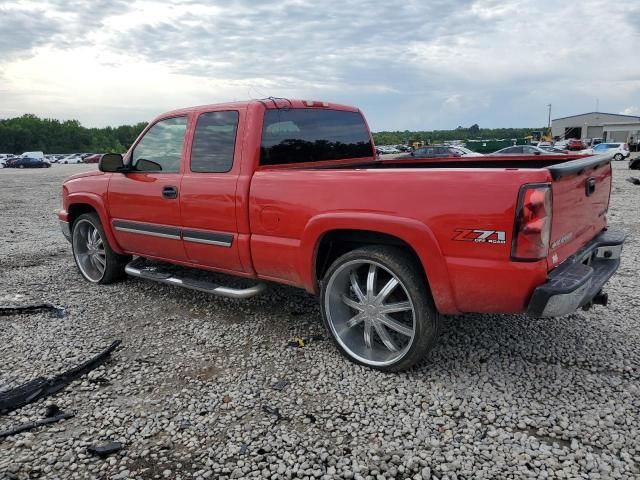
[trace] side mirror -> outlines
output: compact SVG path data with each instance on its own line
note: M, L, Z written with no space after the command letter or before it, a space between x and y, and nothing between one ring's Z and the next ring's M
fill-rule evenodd
M415 156L415 154L412 150L412 152L410 152L410 156L413 156L411 157Z
M109 153L103 155L100 159L98 166L99 170L103 172L122 172L125 168L122 155L118 153Z

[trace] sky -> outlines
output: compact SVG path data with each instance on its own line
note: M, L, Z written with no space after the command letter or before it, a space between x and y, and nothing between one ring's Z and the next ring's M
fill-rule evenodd
M163 2L148 0L54 0L22 1L0 0L0 119L31 113L45 117L80 120L84 126L98 127L147 121L165 111L187 106L274 96L328 101L359 106L374 131L449 129L476 124L486 128L544 126L551 103L553 118L594 111L640 115L640 0L583 0L579 2L498 0L263 0L174 0Z

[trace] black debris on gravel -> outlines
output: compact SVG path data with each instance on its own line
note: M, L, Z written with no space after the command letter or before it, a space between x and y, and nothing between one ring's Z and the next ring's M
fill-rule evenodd
M0 306L0 316L24 315L47 312L53 317L58 318L63 318L66 313L65 308L48 303L40 303L42 304L37 304L17 306Z
M267 405L263 405L262 408L263 412L276 417L276 423L280 421L288 421L291 419L287 417L286 417L281 414L280 409L276 407L272 407Z
M273 389L277 390L278 391L283 391L289 383L288 381L283 379L279 381L273 385Z
M101 365L117 347L121 344L121 340L116 340L102 352L81 364L66 371L54 377L50 378L39 377L17 387L0 393L0 415L9 413L35 401L48 397L57 393L66 387L70 383L85 374Z
M99 445L94 445L87 448L87 451L89 454L104 458L108 456L121 450L125 446L120 442L114 441L110 441Z
M15 435L27 431L46 425L54 423L74 417L75 413L69 413L63 412L58 409L54 415L48 415L50 409L47 409L47 413L43 419L24 423L12 428L0 432L0 439Z

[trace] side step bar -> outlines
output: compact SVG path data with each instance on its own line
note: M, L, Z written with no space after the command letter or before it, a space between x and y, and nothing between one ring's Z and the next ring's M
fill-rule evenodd
M183 275L177 271L179 267L173 267L163 268L162 265L147 263L143 258L136 258L125 266L125 272L129 275L140 278L151 280L170 285L178 286L190 289L225 297L237 299L246 299L257 295L263 292L266 288L266 284L260 283L247 288L239 289L222 286L208 280L189 275L187 270Z

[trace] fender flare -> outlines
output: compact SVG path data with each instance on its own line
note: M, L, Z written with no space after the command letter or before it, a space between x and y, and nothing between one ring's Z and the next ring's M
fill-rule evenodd
M115 238L108 213L102 197L98 194L86 192L76 192L68 194L68 205L67 209L71 209L74 204L86 204L92 207L97 213L110 246L114 252L121 254L125 254Z
M335 212L321 214L311 218L303 230L300 245L299 269L301 281L308 292L318 294L318 283L316 279L315 265L318 248L323 237L332 230L364 230L382 233L399 238L409 245L419 257L425 272L437 309L440 313L453 314L460 313L456 305L446 263L437 240L432 232L425 224L413 219L377 213L363 212Z

